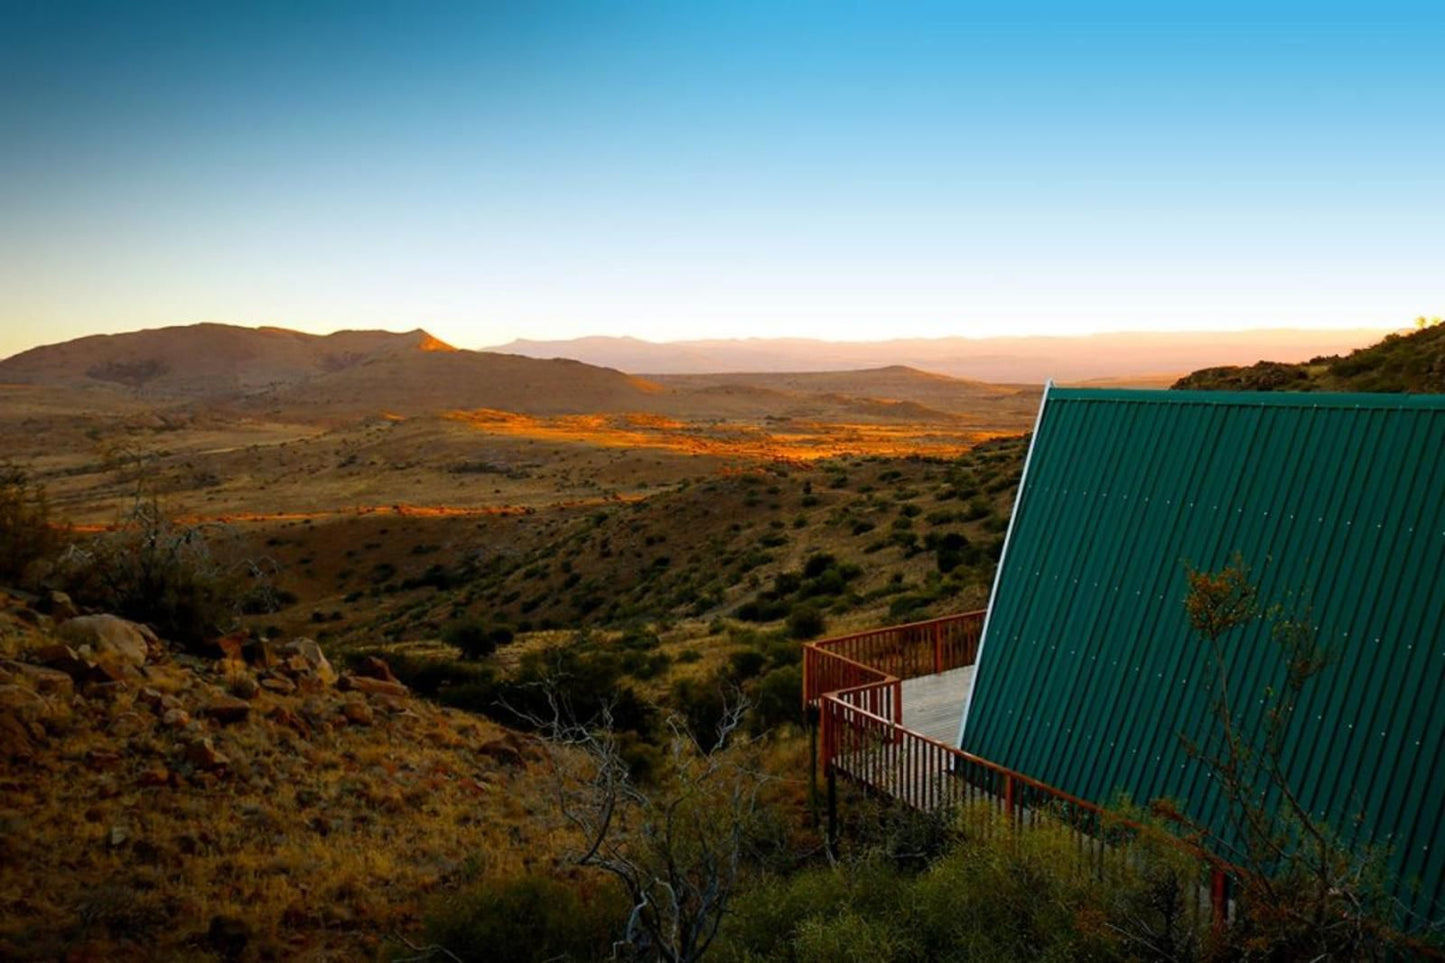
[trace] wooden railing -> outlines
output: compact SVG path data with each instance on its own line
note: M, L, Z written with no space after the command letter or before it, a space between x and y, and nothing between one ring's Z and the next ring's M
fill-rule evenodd
M976 659L985 612L975 611L931 620L872 630L810 643L804 647L803 672L804 703L808 707L816 710L823 695L863 687L896 685L899 681L942 672L973 664ZM901 694L893 703L901 711ZM901 712L891 717L901 723Z
M985 613L971 612L813 642L804 646L804 704L818 725L820 758L828 783L830 837L836 835L836 780L838 776L922 812L938 812L972 804L997 811L1014 828L1058 827L1074 836L1081 859L1089 860L1102 879L1113 868L1127 868L1137 859L1136 841L1146 836L1195 857L1201 873L1193 910L1208 913L1217 928L1228 919L1230 880L1239 874L1236 868L1182 838L1113 815L1097 805L985 759L910 730L902 724L902 681L975 664Z

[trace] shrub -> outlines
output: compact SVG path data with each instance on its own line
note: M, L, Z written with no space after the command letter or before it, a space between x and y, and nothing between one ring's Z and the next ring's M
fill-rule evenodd
M442 629L441 638L443 642L458 649L466 659L479 660L492 654L499 646L510 643L514 637L512 631L504 627L490 628L482 621L475 619L462 619L451 622Z
M801 667L797 665L788 665L773 670L760 679L753 694L752 723L755 732L764 732L785 724L801 723L802 685Z
M617 887L591 880L568 883L538 873L510 879L485 880L447 901L430 914L425 925L430 942L443 946L462 960L492 963L539 963L551 960L590 960L607 958L629 907Z
M119 530L72 547L63 559L59 572L68 591L81 605L93 606L153 626L162 637L192 648L234 628L242 611L269 612L280 607L269 584L269 572L245 559L226 565L211 548L214 529L179 525L167 518L153 499L139 501Z
M807 604L801 604L794 607L788 616L787 627L789 635L795 639L808 639L815 638L823 632L825 625L824 617L814 606Z
M24 469L10 464L0 464L0 582L21 583L34 563L53 557L59 549L60 541L58 533L51 523L49 507L43 488L32 482Z

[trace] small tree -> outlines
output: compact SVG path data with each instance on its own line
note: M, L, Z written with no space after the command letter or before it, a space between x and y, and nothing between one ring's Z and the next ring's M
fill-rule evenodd
M43 488L32 480L25 469L7 462L0 464L0 581L18 585L26 579L35 563L51 558L59 551L60 535L51 522L49 505Z
M270 577L266 567L247 561L229 566L213 551L214 533L205 527L179 524L164 513L156 497L138 495L131 510L114 531L71 546L61 561L60 572L77 600L154 626L165 639L194 647L234 628L244 608L254 607L253 592Z
M1212 678L1212 708L1219 730L1205 746L1181 734L1187 752L1210 768L1228 804L1229 818L1240 847L1235 859L1243 864L1242 916L1235 928L1248 954L1276 960L1361 959L1378 957L1390 945L1392 904L1382 886L1379 853L1347 845L1302 803L1284 765L1286 742L1301 695L1330 662L1309 618L1287 618L1279 606L1264 607L1248 566L1237 553L1225 567L1212 573L1185 567L1189 591L1184 603L1191 626L1208 648ZM1256 729L1242 726L1230 688L1228 641L1239 629L1265 618L1272 622L1271 636L1280 651L1285 667L1283 683L1263 690L1263 727ZM1203 835L1208 827L1194 826Z
M624 929L625 948L637 959L689 963L701 959L713 942L739 881L748 842L761 822L758 797L765 780L747 761L745 748L734 738L748 706L740 696L729 703L710 738L699 741L678 715L667 720L666 769L657 775L655 788L645 788L632 779L623 741L614 732L608 710L591 726L568 721L563 703L550 694L551 717L530 719L549 740L559 809L583 840L574 862L610 873L621 885L632 903Z

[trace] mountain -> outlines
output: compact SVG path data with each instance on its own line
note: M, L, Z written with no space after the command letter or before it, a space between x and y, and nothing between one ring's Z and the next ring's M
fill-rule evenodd
M1445 393L1445 324L1437 323L1412 333L1389 335L1379 342L1341 356L1316 357L1305 363L1261 361L1249 366L1217 366L1196 371L1176 382L1173 388L1203 390L1398 392L1415 393Z
M657 343L631 338L590 337L566 341L516 340L493 350L540 358L564 357L646 375L738 372L815 372L902 365L936 373L996 383L1041 383L1049 378L1063 382L1140 377L1156 381L1207 366L1248 364L1264 356L1299 362L1318 355L1344 352L1379 339L1388 328L1339 330L1289 329L1213 332L1120 332L1074 337L1026 337L903 339L872 342L838 342L798 339L703 340Z
M240 394L348 369L370 360L402 354L447 354L457 350L419 329L401 334L382 331L344 331L322 336L272 327L250 328L209 322L111 335L96 335L29 350L0 361L0 382L73 387L100 387L125 390L150 399L188 399Z

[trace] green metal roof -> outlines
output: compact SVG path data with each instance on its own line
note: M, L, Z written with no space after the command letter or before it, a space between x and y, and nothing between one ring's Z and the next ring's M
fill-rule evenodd
M1445 905L1445 437L1445 396L1134 391L1049 389L1045 395L992 599L960 741L962 748L1095 802L1110 803L1123 791L1138 803L1168 796L1229 841L1224 806L1206 768L1186 756L1179 734L1202 739L1214 730L1206 646L1191 632L1184 608L1186 562L1203 571L1223 568L1237 551L1251 567L1263 601L1310 618L1335 659L1305 690L1285 752L1286 766L1303 802L1346 838L1388 845L1402 900L1436 919ZM1281 684L1285 672L1267 622L1261 622L1228 636L1230 687L1244 727L1260 726L1264 689Z

